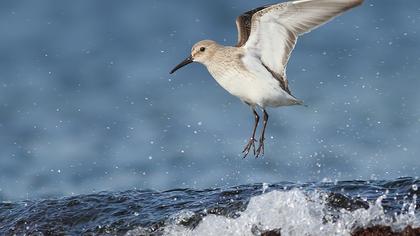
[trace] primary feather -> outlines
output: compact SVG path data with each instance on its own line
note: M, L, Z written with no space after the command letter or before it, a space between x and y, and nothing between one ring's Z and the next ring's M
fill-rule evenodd
M242 17L242 22L247 23L243 16L239 17L237 21L239 32L239 45L258 58L272 71L285 79L285 69L291 53L296 43L298 36L308 32L332 19L345 11L361 4L364 0L300 0L281 3L265 7L255 12L249 11L252 13L251 26L248 27L244 24L240 24Z

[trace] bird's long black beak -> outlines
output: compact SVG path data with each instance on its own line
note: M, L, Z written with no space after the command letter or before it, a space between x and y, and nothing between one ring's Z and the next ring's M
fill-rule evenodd
M170 74L172 74L179 69L193 62L193 60L192 56L190 56L187 58L178 65L172 70L171 70Z

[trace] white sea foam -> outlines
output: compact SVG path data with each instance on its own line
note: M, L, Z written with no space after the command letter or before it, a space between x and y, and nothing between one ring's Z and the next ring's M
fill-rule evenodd
M281 229L281 235L350 235L356 228L377 225L386 225L390 226L395 230L400 230L408 225L416 227L420 226L419 218L415 213L415 204L408 205L408 211L406 214L391 216L385 214L381 204L383 197L380 198L367 209L360 209L353 211L341 210L339 213L339 218L333 221L328 209L326 200L326 194L320 193L306 193L298 189L285 192L281 191L274 191L251 198L247 209L236 219L228 218L223 216L209 215L204 218L196 228L190 229L175 223L165 226L164 235L186 236L201 235L248 235L252 236L266 230ZM190 214L179 214L174 218L178 218L184 215L189 218ZM130 235L135 235L135 231L132 231Z

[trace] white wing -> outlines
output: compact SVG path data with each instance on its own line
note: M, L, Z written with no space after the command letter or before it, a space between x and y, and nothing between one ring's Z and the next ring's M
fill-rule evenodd
M317 27L327 22L341 13L349 9L361 4L364 0L301 0L297 1L286 2L274 5L257 12L252 17L251 32L249 38L243 47L256 56L260 58L267 68L285 78L285 70L290 54L294 47L298 36L308 32Z

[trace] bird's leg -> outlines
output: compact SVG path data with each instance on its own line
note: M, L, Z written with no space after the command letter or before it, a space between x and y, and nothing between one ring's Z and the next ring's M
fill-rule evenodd
M260 139L259 140L259 146L256 152L256 157L257 159L260 155L264 155L264 148L265 132L269 116L268 115L265 109L262 111L264 112L263 119L263 128Z
M255 116L255 121L252 135L249 141L245 147L242 153L244 153L244 159L249 153L252 146L254 154L255 156L255 136L257 127L259 122L259 118L260 118L258 114L255 109L254 107L253 109L253 113Z

